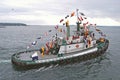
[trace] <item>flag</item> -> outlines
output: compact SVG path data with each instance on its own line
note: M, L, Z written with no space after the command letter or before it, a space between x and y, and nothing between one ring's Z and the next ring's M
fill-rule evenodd
M100 31L102 30L96 29L96 31Z
M87 28L86 23L83 23L84 28L86 31Z
M106 37L105 33L104 35L101 35L105 37Z
M32 46L30 45L26 47L28 48L26 49L28 49Z
M52 30L49 30L50 33Z
M81 15L84 16L85 16L84 13L80 12Z
M49 33L45 32L45 36L48 36L48 34Z
M84 17L84 19L87 19L87 17Z
M63 29L63 33L66 34L65 29Z
M33 41L35 42L32 42L32 45L36 45L37 41Z
M85 26L90 22L85 22L87 23L83 23L84 27Z
M66 19L70 16L68 15L64 18Z
M75 12L72 12L71 15L71 17L75 15Z
M65 23L62 24L65 25Z
M58 25L56 25L55 27L56 31L58 29Z
M79 11L79 9L76 9L76 11Z
M59 27L58 32L62 32L62 28L60 28Z
M79 21L83 21L83 19L81 16L79 17L78 18Z
M41 37L36 38L39 39L41 39Z
M93 24L90 24L91 27Z
M62 28L60 28L60 32L62 32Z
M90 22L85 23L88 24Z
M61 18L60 23L64 21L64 19L62 19Z

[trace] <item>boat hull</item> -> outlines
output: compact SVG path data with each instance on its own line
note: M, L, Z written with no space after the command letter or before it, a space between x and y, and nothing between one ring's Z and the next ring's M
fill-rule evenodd
M13 53L11 60L13 64L13 65L15 68L24 69L38 68L40 67L54 65L58 64L61 65L72 63L78 62L91 59L99 56L104 53L105 53L105 52L107 49L109 45L109 41L107 39L104 44L104 45L101 46L102 43L94 47L89 48L84 50L75 52L73 56L73 54L71 55L59 57L51 59L40 60L32 61L33 60L29 61L19 60L17 57L17 55L23 54L26 52L22 52L14 54ZM36 51L38 50L34 50L32 51Z

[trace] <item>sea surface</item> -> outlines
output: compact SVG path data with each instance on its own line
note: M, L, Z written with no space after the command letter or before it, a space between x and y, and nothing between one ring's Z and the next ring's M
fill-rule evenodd
M120 26L107 26L97 27L101 30L106 34L108 39L109 39L110 43L109 47L105 54L96 58L89 60L76 63L72 64L64 65L52 65L48 67L44 67L36 69L24 70L16 70L13 66L11 62L11 56L15 53L20 52L18 51L23 51L27 49L27 46L31 45L32 42L36 40L36 38L41 37L39 36L44 36L44 38L40 40L38 40L37 45L31 47L30 49L34 49L38 48L39 50L39 46L43 45L45 42L49 40L49 36L52 35L52 32L56 32L53 26L46 25L46 26L39 25L37 26L11 26L1 27L0 30L0 80L120 80ZM49 30L54 30L50 32L45 36L43 35Z

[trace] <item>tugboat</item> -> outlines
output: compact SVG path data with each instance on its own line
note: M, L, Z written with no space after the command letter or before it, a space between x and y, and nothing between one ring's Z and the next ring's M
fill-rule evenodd
M40 49L36 50L29 50L13 54L11 58L11 62L14 63L12 64L20 68L35 68L45 66L58 64L71 63L75 62L80 61L91 59L91 58L96 57L104 53L107 49L109 45L109 41L110 40L106 39L106 35L104 35L102 31L97 28L96 28L96 24L94 24L95 25L94 29L95 27L96 32L97 32L102 35L100 38L96 39L95 34L94 32L90 30L91 25L93 28L93 25L88 22L84 23L84 18L85 20L87 19L84 14L84 13L79 12L78 8L76 11L76 12L71 13L71 14L66 16L65 19L61 19L60 22L61 24L63 21L63 25L66 26L66 32L64 31L62 32L65 32L65 36L63 37L59 37L57 33L55 33L54 39L53 39L41 47ZM72 36L70 33L70 27L68 17L71 18L74 16L75 16L76 13L77 18L76 26L76 30ZM58 26L54 28L58 29ZM36 42L32 43L35 44ZM64 22L65 20L65 24Z

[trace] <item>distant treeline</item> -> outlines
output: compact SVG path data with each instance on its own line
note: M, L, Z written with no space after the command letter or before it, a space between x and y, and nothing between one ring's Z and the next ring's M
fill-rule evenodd
M28 26L26 24L22 23L0 23L0 26Z

